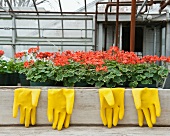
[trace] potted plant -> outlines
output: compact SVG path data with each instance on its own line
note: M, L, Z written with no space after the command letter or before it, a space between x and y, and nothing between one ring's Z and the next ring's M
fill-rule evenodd
M160 84L167 75L168 74L168 70L165 66L161 66L156 63L159 61L163 61L163 57L153 56L145 56L141 58L137 56L134 52L128 52L120 51L118 47L114 46L109 49L110 50L104 51L91 51L87 52L81 51L72 52L74 51L54 52L53 53L47 52L39 52L39 48L29 48L27 56L28 60L24 62L24 67L19 71L26 74L27 79L31 81L33 86L34 83L43 83L45 86L45 82L49 82L62 83L58 85L70 86L71 87L76 86L80 86L87 87L85 86L108 87L156 87L156 84ZM20 66L20 63L17 64Z
M35 47L37 48L30 48L28 51L28 56L27 56L30 60L25 61L24 64L24 69L21 71L26 74L27 80L30 80L30 85L35 86L50 86L54 85L54 73L53 62L50 60L53 53L47 52L39 52L39 47Z
M30 85L33 86L50 86L54 85L53 74L54 76L53 65L51 62L47 61L36 60L35 62L32 60L28 61L30 62L26 61L24 64L25 68L27 69L26 76L29 81L30 79Z
M18 83L18 75L16 71L15 65L15 61L12 59L7 59L5 60L4 56L3 58L4 51L0 50L0 65L1 81L1 85L12 86L16 86Z
M21 86L29 86L30 85L30 81L26 79L26 75L25 74L27 70L27 69L24 68L24 63L27 59L27 52L19 52L15 54L15 66L16 70L19 74L19 79Z
M2 50L0 50L0 86L4 86L5 84L6 76L6 72L5 74L4 68L6 63L5 59L4 61L2 56L4 55L4 51Z

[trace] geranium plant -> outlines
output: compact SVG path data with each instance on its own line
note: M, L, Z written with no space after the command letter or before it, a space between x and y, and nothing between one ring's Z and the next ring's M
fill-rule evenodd
M26 75L28 80L35 82L45 82L54 80L53 77L54 73L53 68L53 64L48 61L36 60L35 62L32 60L28 61L27 60L24 64L24 65L26 69Z
M16 72L15 67L15 63L13 59L7 60L6 60L3 58L4 52L3 50L0 50L0 73L4 73L2 74L7 73L15 73Z
M24 63L27 59L26 60L27 54L27 52L20 52L16 53L14 57L15 57L15 60L16 64L15 62L17 72L20 73L24 73L22 74L26 73L24 71Z
M26 56L30 59L29 60L25 61L23 67L24 67L20 72L25 74L28 80L29 80L33 82L44 82L51 81L53 80L54 82L54 75L53 77L54 73L53 64L51 60L50 61L52 54L53 56L53 53L45 52L46 53L39 52L39 47L35 47L37 48L30 48L28 51L28 56Z
M109 49L110 50L104 51L87 51L89 52L80 51L72 52L74 51L55 52L49 53L51 52L40 52L38 47L29 49L27 54L23 53L17 54L19 59L24 56L22 55L26 55L27 61L24 62L23 65L18 65L21 73L25 73L27 77L30 81L37 82L43 82L50 81L59 82L63 82L64 86L75 86L79 83L86 83L87 85L99 87L105 86L108 87L125 86L136 87L141 84L145 85L152 84L157 84L162 82L164 78L168 75L168 70L165 66L161 66L156 63L160 61L166 62L170 62L170 58L162 56L163 57L153 56L145 56L141 58L137 56L134 52L130 52L120 51L118 47L114 46Z

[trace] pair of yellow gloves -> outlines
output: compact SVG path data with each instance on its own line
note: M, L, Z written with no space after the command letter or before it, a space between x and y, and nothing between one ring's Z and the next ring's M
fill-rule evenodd
M108 128L111 128L112 127L112 123L115 127L117 124L119 119L123 119L124 113L124 95L125 89L123 88L102 88L104 89L99 89L100 107L100 113L103 124L108 126ZM134 100L135 106L137 110L138 116L138 120L139 126L143 126L144 116L146 119L146 121L149 127L151 128L156 122L156 117L159 117L161 113L160 101L159 100L158 89L154 88L135 88L137 89L132 89L132 93Z
M69 127L70 118L71 116L74 103L74 89L49 89L48 92L48 108L47 112L48 120L51 122L53 122L52 128L54 129L57 127L58 130L61 130L64 124L65 128ZM40 89L33 89L23 88L19 88L14 91L14 95L13 112L13 116L14 118L17 117L18 109L19 106L20 108L20 122L21 124L25 124L25 127L29 127L30 124L35 125L36 119L36 108L38 104L38 100L40 95Z

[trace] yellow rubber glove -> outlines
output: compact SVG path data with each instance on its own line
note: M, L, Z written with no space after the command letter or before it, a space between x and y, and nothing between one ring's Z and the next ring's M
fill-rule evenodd
M49 122L53 122L52 128L55 129L61 130L64 124L65 129L66 128L70 127L69 126L71 116L73 108L74 102L74 89L49 89L48 92L48 109L47 114Z
M40 89L34 89L22 88L18 88L20 89L15 89L14 91L14 95L13 112L13 117L16 118L18 113L18 109L20 106L20 124L24 124L25 122L25 127L29 127L30 122L30 120L32 125L35 125L36 119L36 108L38 104L38 100L40 95Z
M114 126L117 126L118 122L119 119L123 119L124 115L124 93L125 89L123 88L102 88L104 89L99 89L100 106L100 113L102 121L105 127L107 124L108 128L111 128L113 123Z
M137 89L132 89L132 92L136 109L137 109L138 117L139 126L143 126L144 115L146 119L147 125L151 128L154 126L152 125L156 123L156 117L159 117L161 113L160 101L159 100L158 89L154 88L135 88Z

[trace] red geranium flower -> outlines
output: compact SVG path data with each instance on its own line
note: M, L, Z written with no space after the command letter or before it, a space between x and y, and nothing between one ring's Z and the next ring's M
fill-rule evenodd
M3 54L4 56L4 51L2 50L0 50L0 58Z
M39 46L35 47L37 48L29 48L28 51L29 54L33 53L37 53L39 50Z
M19 52L15 54L15 58L17 58L21 59L25 54L25 52Z

